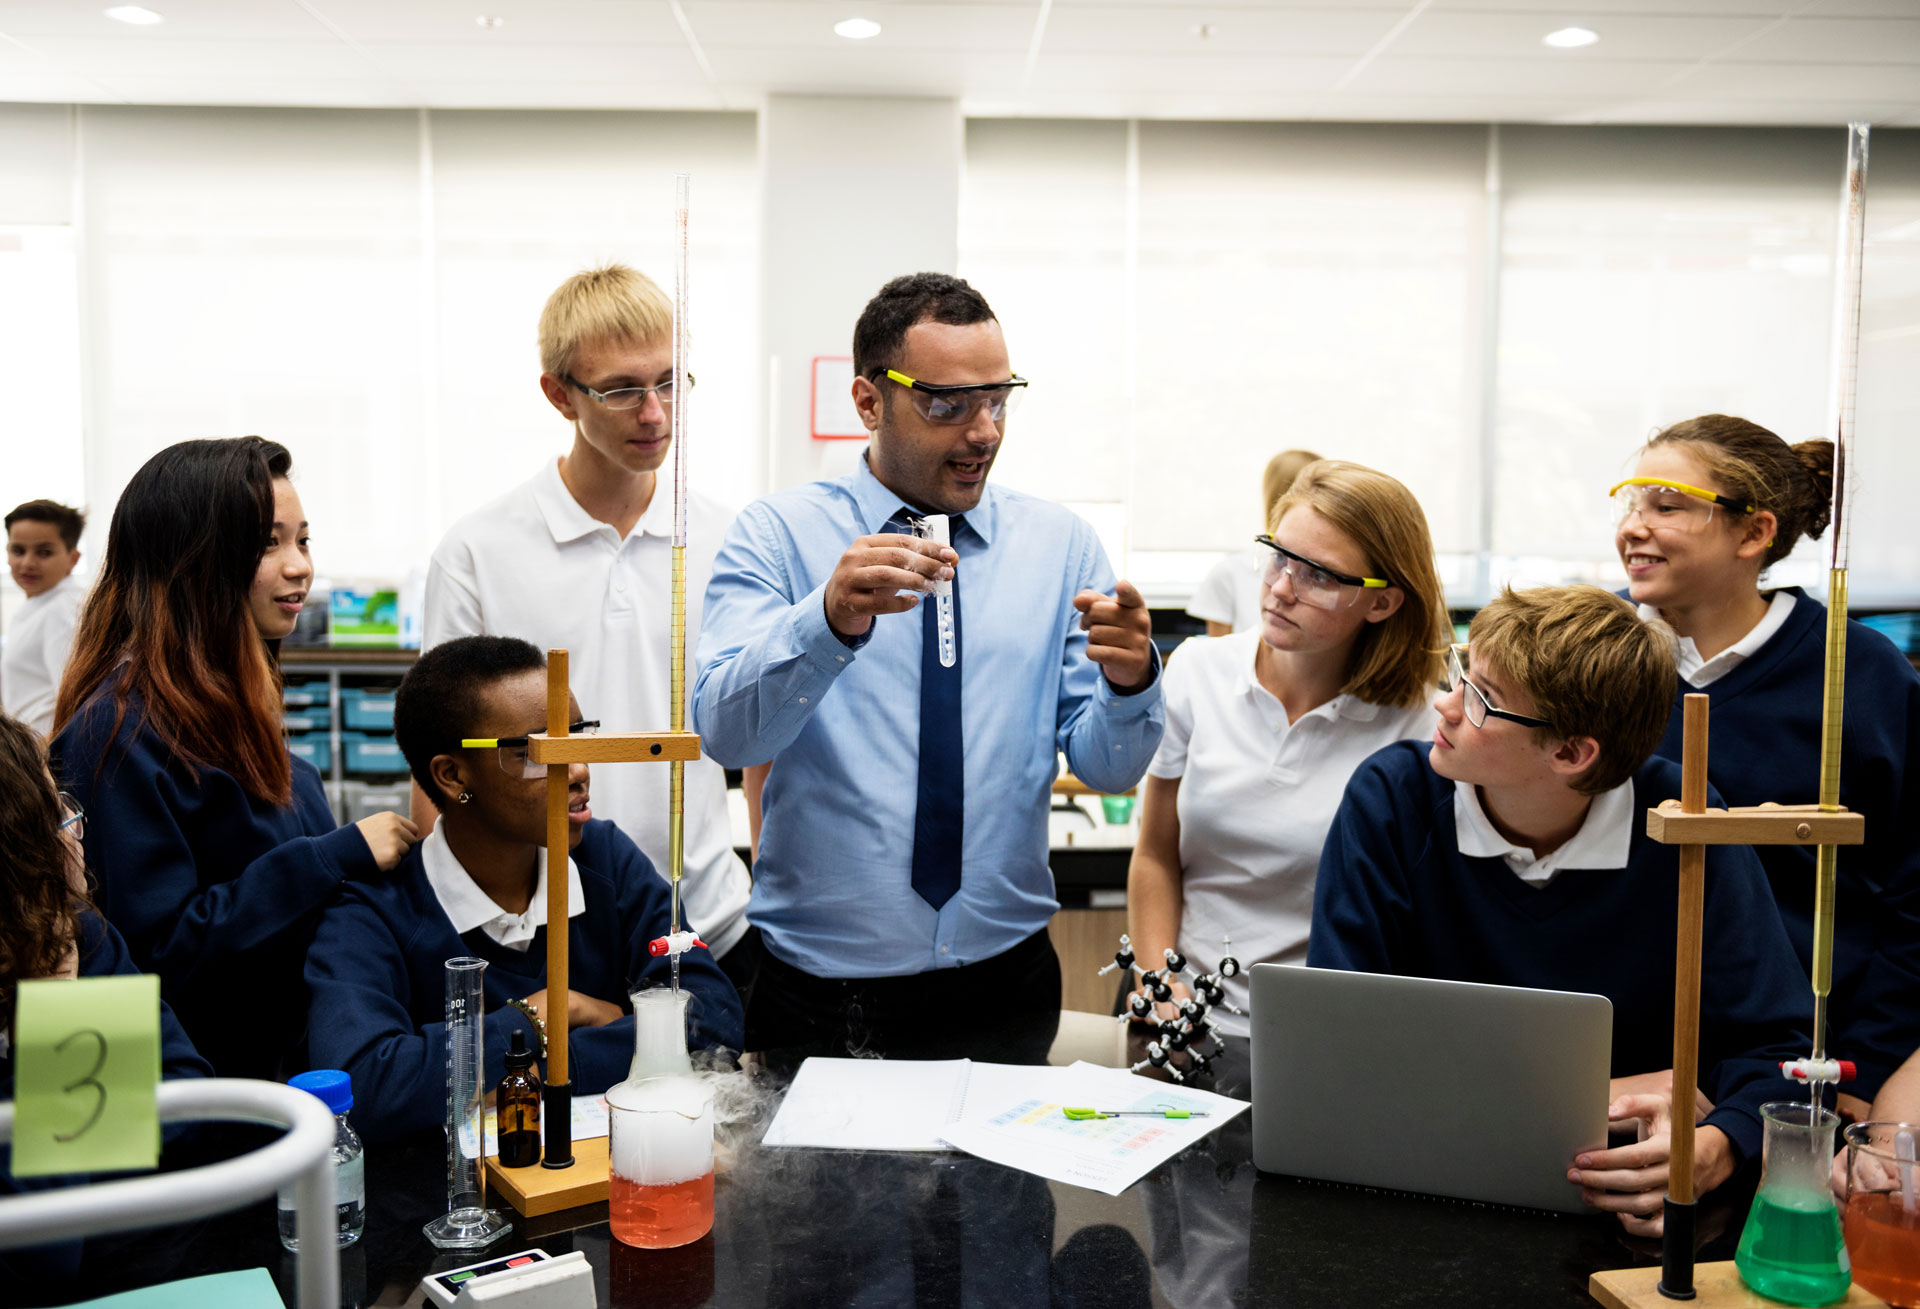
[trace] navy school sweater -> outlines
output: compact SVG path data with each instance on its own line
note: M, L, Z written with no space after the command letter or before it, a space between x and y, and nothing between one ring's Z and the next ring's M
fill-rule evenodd
M76 1239L0 1253L0 1281L26 1299L70 1284L78 1274L82 1242ZM96 913L86 912L78 920L78 972L82 978L140 973L119 934ZM212 1076L212 1069L196 1050L165 1000L160 1005L161 1075L163 1080ZM84 1175L14 1179L11 1174L9 1146L0 1143L0 1194L24 1193L86 1183L92 1179ZM0 1056L0 1100L12 1099L16 1072L11 1048ZM167 1129L170 1140L178 1129Z
M499 946L479 928L459 936L435 896L417 846L386 880L351 884L323 917L305 967L312 994L309 1051L313 1067L345 1069L353 1079L355 1127L370 1141L390 1140L439 1126L445 1116L445 961L462 955L485 958L485 1082L490 1087L502 1078L510 1034L519 1029L538 1047L525 1016L507 1004L546 987L546 927L541 928L525 953ZM570 1070L575 1094L597 1094L626 1078L635 1049L629 993L669 982L670 962L650 955L649 942L669 931L670 889L635 843L610 822L591 819L572 857L580 872L586 911L570 919L569 988L630 1011L605 1027L573 1029L569 1038ZM742 1049L743 1009L733 985L706 951L697 949L681 956L681 983L691 996L689 1045Z
M1920 675L1888 638L1856 622L1848 622L1840 803L1866 817L1866 845L1838 849L1833 973L1828 1044L1836 1057L1856 1060L1860 1079L1844 1089L1870 1101L1893 1070L1920 1046L1920 759ZM1784 626L1760 650L1704 689L1711 698L1709 780L1730 806L1818 802L1827 608L1793 587L1796 602ZM1803 969L1811 967L1816 848L1798 846L1755 847ZM1682 681L1659 755L1680 760L1683 730L1680 697L1699 689Z
M109 687L88 700L52 741L56 776L87 812L86 851L99 885L96 904L123 936L138 969L161 976L163 994L200 1051L222 1076L279 1078L300 1041L307 1005L301 970L317 918L347 876L373 876L378 866L355 826L337 827L318 773L306 761L292 759L292 802L283 807L253 798L224 770L191 768L177 759L145 720L143 700L131 694L117 729L113 696Z
M1633 777L1635 819L1628 865L1620 869L1565 869L1542 889L1521 882L1502 858L1462 856L1454 820L1454 783L1435 774L1428 763L1429 742L1399 742L1374 754L1353 774L1324 848L1318 875L1307 962L1310 966L1606 995L1613 1005L1612 1076L1629 1076L1671 1068L1678 852L1647 839L1641 814L1679 791L1679 766L1651 758ZM1807 1054L1811 997L1757 862L1747 847L1708 847L1701 1008L1700 1085L1717 1107L1704 1121L1723 1130L1743 1158L1758 1155L1762 1133L1759 1105L1795 1094L1777 1064Z

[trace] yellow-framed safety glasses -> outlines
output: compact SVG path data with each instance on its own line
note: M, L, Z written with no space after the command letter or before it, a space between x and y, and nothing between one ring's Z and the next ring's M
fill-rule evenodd
M460 744L463 749L496 749L500 768L510 776L526 779L546 777L547 765L533 763L528 756L529 737L524 735L510 738L463 738ZM585 720L568 725L569 735L592 735L601 725L600 720Z
M1695 486L1658 478L1636 477L1617 482L1608 492L1615 526L1623 526L1628 518L1637 514L1648 530L1693 532L1703 529L1721 507L1734 514L1749 515L1757 510L1755 504Z
M910 377L895 369L886 369L884 376L907 390L915 409L924 418L937 425L962 426L970 422L980 409L985 408L991 421L999 423L1017 406L1019 398L1029 383L1018 375L1011 375L1009 381L997 383L944 385L927 383Z
M1326 610L1349 607L1367 590L1388 588L1393 584L1388 579L1345 574L1280 546L1270 535L1262 534L1254 538L1257 543L1266 546L1272 553L1267 562L1263 577L1265 587L1272 588L1284 573L1290 576L1294 593L1301 602Z

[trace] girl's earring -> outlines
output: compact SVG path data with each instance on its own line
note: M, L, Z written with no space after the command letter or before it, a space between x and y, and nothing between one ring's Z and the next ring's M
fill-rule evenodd
M471 792L463 790L456 798L458 803L463 804L469 803L472 797Z

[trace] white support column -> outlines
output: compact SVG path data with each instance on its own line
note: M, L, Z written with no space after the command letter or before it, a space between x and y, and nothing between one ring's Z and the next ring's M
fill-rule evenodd
M864 447L857 441L813 442L808 421L813 358L850 354L853 327L861 309L884 282L900 274L921 271L953 272L957 264L959 194L963 157L964 123L957 100L773 95L761 113L762 222L761 239L762 371L769 385L767 460L762 489L773 490L846 471Z

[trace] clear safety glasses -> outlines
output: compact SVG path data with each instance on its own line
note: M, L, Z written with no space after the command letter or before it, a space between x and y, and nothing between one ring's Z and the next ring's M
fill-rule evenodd
M58 831L63 832L71 831L76 841L84 841L85 829L85 813L79 802L69 794L62 792L57 795L65 816L58 826Z
M992 422L1001 423L1018 405L1020 396L1029 382L1015 374L1005 383L937 385L919 381L896 370L887 369L885 376L907 390L915 410L930 423L948 426L963 426L971 422L977 412L984 408Z
M568 374L563 374L561 379L607 409L618 411L635 409L643 405L648 395L657 395L663 408L670 407L674 401L675 385L671 379L653 387L627 387L601 391L583 384ZM695 377L690 372L686 378L690 390L695 384Z
M1739 515L1752 514L1756 508L1753 504L1694 486L1648 478L1631 478L1616 484L1609 492L1613 521L1616 527L1624 526L1628 518L1637 514L1647 530L1690 533L1703 529L1720 509Z
M1545 720L1496 708L1480 688L1468 679L1465 669L1470 663L1470 647L1465 644L1453 644L1449 649L1446 663L1447 691L1464 689L1463 710L1469 723L1477 728L1484 727L1489 717L1503 719L1525 726L1551 729L1553 725Z
M466 738L461 741L462 749L495 749L499 765L509 776L526 779L542 778L546 776L547 766L532 762L529 757L529 736L519 736L508 738ZM587 720L569 724L569 735L592 735L601 725L600 720Z
M1290 576L1294 593L1301 602L1327 611L1351 606L1366 590L1387 588L1392 584L1386 579L1351 575L1332 570L1282 547L1269 535L1261 534L1254 539L1271 551L1264 574L1264 585L1269 588L1276 585L1283 573Z

